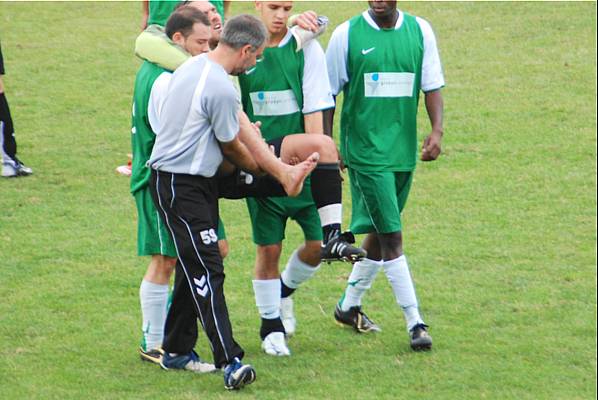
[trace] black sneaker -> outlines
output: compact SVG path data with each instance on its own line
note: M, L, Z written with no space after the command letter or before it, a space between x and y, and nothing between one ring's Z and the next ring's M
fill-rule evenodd
M335 261L347 261L353 263L359 261L367 256L367 252L362 248L353 246L355 239L354 235L350 232L345 232L328 241L325 245L323 243L321 250L321 259L328 262Z
M352 307L347 311L342 311L337 303L335 310L334 316L337 323L354 328L358 333L380 332L381 328L371 320L367 316L361 309L361 306L356 306Z
M143 347L139 347L139 353L141 360L146 361L157 364L159 365L161 361L163 354L164 353L162 349L156 349L144 350Z
M416 325L409 331L411 348L415 351L431 350L432 346L432 339L427 330L428 325L422 323Z

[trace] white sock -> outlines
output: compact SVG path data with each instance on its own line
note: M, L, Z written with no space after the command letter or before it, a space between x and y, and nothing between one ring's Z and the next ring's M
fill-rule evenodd
M145 350L149 350L158 348L162 345L165 321L166 320L168 299L169 295L169 285L156 284L143 279L139 290L143 324L142 329L144 340Z
M361 300L366 291L370 288L383 262L365 258L354 264L351 274L348 279L348 284L344 293L339 302L339 305L342 311L347 311L352 307L361 305Z
M322 227L333 224L342 224L342 204L338 203L336 204L331 204L317 209L320 219Z
M255 297L257 307L261 317L265 319L275 319L280 317L280 306L281 298L280 300L281 286L280 279L272 279L268 280L252 280Z
M311 278L320 268L320 263L315 267L301 261L298 255L298 250L295 250L289 259L280 277L286 286L292 289L297 289L299 285Z
M418 309L418 302L416 297L415 290L410 273L406 257L403 255L396 259L388 261L384 261L383 265L384 270L393 290L397 302L402 309L407 323L408 330L412 329L414 326L423 322Z

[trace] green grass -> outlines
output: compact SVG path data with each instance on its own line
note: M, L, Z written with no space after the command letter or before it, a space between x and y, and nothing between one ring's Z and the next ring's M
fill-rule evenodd
M405 215L405 248L410 260L421 306L435 341L432 353L416 354L409 350L403 319L382 273L365 300L365 310L384 330L377 336L359 336L335 326L331 315L350 271L349 265L324 265L319 274L295 295L299 329L290 344L294 356L279 360L260 353L257 315L251 285L253 254L249 222L243 202L224 202L222 206L232 252L226 263L226 292L235 334L258 371L258 382L240 393L224 393L221 377L165 372L139 361L136 352L140 328L138 288L147 260L135 256L135 212L127 181L112 172L130 150L130 112L133 81L138 62L131 52L140 17L138 3L2 3L0 7L0 35L7 71L5 84L18 135L19 154L36 172L31 178L0 181L0 355L0 399L128 398L279 398L588 399L596 396L596 3L401 3L402 8L429 20L436 30L446 77L444 155L437 163L419 165ZM298 3L297 9L313 8L330 17L335 25L364 9L365 3ZM300 231L294 226L289 229L285 257L301 242ZM420 135L425 136L428 125L423 108L420 113ZM233 13L251 9L252 3L234 4ZM203 335L198 346L200 353L209 355ZM346 223L350 214L350 197L345 198Z

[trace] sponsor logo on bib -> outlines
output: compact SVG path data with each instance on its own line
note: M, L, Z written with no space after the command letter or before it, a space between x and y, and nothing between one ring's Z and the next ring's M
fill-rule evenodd
M289 89L290 90L276 91L262 91L250 93L250 98L252 103L254 115L259 116L277 116L293 114L300 111L293 91Z
M364 89L365 97L412 97L415 78L415 74L403 72L399 73L379 72L374 73L364 73Z

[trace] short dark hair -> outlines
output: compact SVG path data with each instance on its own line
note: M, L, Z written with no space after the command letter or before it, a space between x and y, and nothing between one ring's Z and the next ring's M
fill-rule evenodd
M234 49L238 49L246 45L250 45L255 49L256 49L262 46L268 37L268 32L263 23L255 17L247 14L242 14L232 18L226 22L220 41L222 43Z
M211 26L210 22L205 14L194 7L189 5L184 5L177 8L170 16L166 24L165 31L167 36L171 39L176 32L180 32L186 38L193 30L193 25L196 23L200 23L209 27Z

